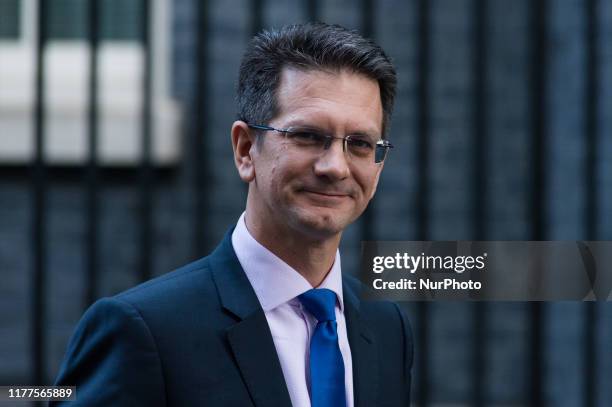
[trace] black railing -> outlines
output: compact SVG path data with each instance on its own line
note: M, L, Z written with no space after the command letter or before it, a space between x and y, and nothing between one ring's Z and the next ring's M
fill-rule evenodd
M473 132L473 160L471 181L473 187L471 197L473 201L472 208L473 235L475 240L483 241L487 239L487 233L486 226L488 202L487 185L487 166L486 153L488 149L487 140L488 118L487 81L488 77L487 66L488 45L487 38L488 4L486 0L475 0L474 5L474 25L472 42L474 46L472 73L473 89L473 102L472 119L474 127ZM472 324L473 339L471 350L472 354L471 375L472 384L471 395L471 405L475 407L481 407L485 405L486 373L486 357L488 350L486 336L488 321L486 317L486 305L478 301L473 307Z
M205 157L209 156L206 140L210 138L209 112L209 86L208 82L209 74L208 62L209 58L209 7L206 1L199 1L197 5L197 20L196 63L197 69L195 82L197 91L195 95L192 114L193 119L192 144L192 158L194 165L193 187L194 213L195 220L193 234L193 257L196 258L206 252L210 245L206 232L208 227L206 214L209 207L205 186L206 181L211 175Z
M99 19L100 5L99 0L90 0L88 14L89 38L88 113L87 121L88 141L88 162L85 183L87 196L86 223L86 268L87 272L85 306L92 304L98 296L99 260L98 250L99 242L99 211L100 189L101 189L98 164L99 129L99 73L98 58L100 31Z
M599 0L587 0L585 8L585 27L586 49L584 123L584 132L586 136L585 184L586 188L586 200L584 216L585 223L584 227L586 239L596 240L600 237L597 216L599 212L598 179L598 159L597 159L599 127L600 76L599 71L600 62L599 53ZM597 360L597 351L598 323L596 303L589 302L584 305L584 363L583 367L584 375L584 406L589 407L594 407L596 403L598 377Z
M32 269L31 282L32 324L31 329L32 383L43 384L48 382L47 347L47 217L48 179L45 158L46 123L45 107L45 53L48 40L47 20L49 0L38 0L36 23L37 28L34 121L34 158L31 166L32 184ZM532 166L527 206L531 217L529 239L546 240L550 231L547 223L548 115L547 85L549 66L548 1L530 2L531 17L529 34L530 66L529 100L531 124L530 162ZM208 233L210 200L205 187L212 173L206 158L211 154L205 141L213 136L209 127L210 33L210 3L199 1L194 3L197 9L195 94L191 102L190 150L189 158L193 164L193 255L200 256L212 246ZM88 105L87 121L88 159L84 174L86 257L85 303L89 305L99 296L100 264L100 204L103 186L99 160L99 90L100 86L99 67L100 17L104 1L90 0L87 17L89 50ZM471 168L473 236L480 241L488 238L487 224L489 206L487 184L489 109L488 90L489 1L475 0L473 4L473 116L473 159ZM431 120L431 90L432 6L429 0L419 0L416 21L418 35L414 39L417 51L415 108L416 156L415 235L420 240L431 238ZM152 2L142 0L142 23L141 30L143 51L141 155L138 170L138 194L140 203L138 277L141 282L151 277L155 260L155 172L153 168L153 51ZM600 210L598 191L599 101L600 97L598 0L587 0L585 9L586 29L584 131L586 137L584 230L587 238L594 240L601 236L597 221ZM528 320L526 362L526 405L545 406L544 327L546 308L542 303L529 303L526 309ZM474 304L471 324L472 340L471 386L469 404L476 406L487 405L486 391L488 387L486 368L489 347L487 309L484 304ZM415 324L417 362L414 372L418 386L413 393L418 406L431 406L433 391L430 364L432 355L430 321L432 314L428 302L418 303ZM597 382L597 307L590 303L584 306L583 326L584 334L584 406L596 406ZM359 29L368 37L373 37L378 29L375 25L376 3L370 0L361 0ZM263 1L252 1L249 35L264 28ZM371 207L362 218L361 237L365 240L376 239L374 212ZM304 0L302 12L309 20L320 20L322 1Z
M152 3L148 0L142 0L142 12L144 17L142 21L142 39L143 55L142 104L141 150L142 154L140 168L140 203L141 207L140 234L140 267L139 277L142 282L148 279L152 276L152 264L154 264L153 241L154 228L153 223L153 205L155 197L153 192L154 176L152 169L152 136L153 132L152 99L152 31L151 22L153 14Z
M33 252L32 295L32 379L32 383L44 383L47 369L45 348L47 335L45 328L47 320L46 307L47 257L47 227L45 214L47 209L47 190L46 167L44 154L45 148L45 86L44 75L46 67L45 54L47 39L47 26L46 22L47 0L39 0L36 18L37 35L36 48L34 131L35 149L33 167L33 184L32 248Z
M547 49L548 45L548 0L542 0L533 4L530 25L531 60L530 85L531 137L531 155L530 159L532 176L530 193L528 197L531 220L531 228L530 239L535 240L545 240L548 232L546 204L547 156L548 114L547 101L547 83L548 61ZM544 402L543 395L543 387L545 370L543 350L544 320L545 304L538 302L530 302L529 307L528 351L525 355L529 372L525 377L528 394L528 402L531 407L542 406Z
M372 0L361 0L360 4L361 8L361 13L360 30L363 35L369 38L375 39L375 28L374 24L375 18L375 8ZM375 218L375 200L372 200L360 218L361 226L360 232L363 240L374 239L376 234L374 230Z
M417 64L417 78L416 127L418 142L417 167L416 210L416 238L423 241L429 239L430 219L429 203L431 202L429 186L430 174L430 141L431 133L430 124L431 116L429 107L431 98L430 90L431 6L431 2L427 0L420 0L418 4L417 31L418 29L417 48L418 57ZM426 302L420 302L417 308L417 317L415 345L418 352L415 374L418 378L418 387L415 398L419 406L428 406L430 402L430 378L429 367L430 361L428 357L431 351L429 345L430 341L429 324L430 317L429 306Z

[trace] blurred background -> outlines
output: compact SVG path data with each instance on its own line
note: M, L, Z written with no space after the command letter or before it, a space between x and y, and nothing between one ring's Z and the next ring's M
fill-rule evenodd
M52 384L71 334L83 311L96 299L113 294L207 254L243 211L246 193L232 161L229 129L235 115L233 96L241 55L249 38L262 28L315 20L341 24L376 39L395 61L399 75L398 95L389 137L397 147L390 153L375 200L360 221L346 230L342 246L344 272L357 273L361 240L612 240L612 2L601 0L378 0L257 0L0 0L0 384ZM612 306L611 302L507 303L429 303L404 303L417 339L412 401L419 406L612 406Z

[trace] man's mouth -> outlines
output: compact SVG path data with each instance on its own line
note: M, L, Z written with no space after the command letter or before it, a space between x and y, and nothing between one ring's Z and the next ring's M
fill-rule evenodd
M350 194L344 192L332 191L325 191L313 189L303 189L302 191L316 198L328 200L341 200L350 196Z

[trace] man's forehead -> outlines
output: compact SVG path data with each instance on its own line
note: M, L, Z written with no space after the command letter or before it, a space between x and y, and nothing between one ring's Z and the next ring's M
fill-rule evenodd
M304 95L323 92L330 95L334 94L338 89L339 81L349 81L353 82L353 87L361 88L367 92L375 92L378 96L378 101L380 104L380 89L377 81L363 74L345 68L335 69L328 69L324 68L316 69L303 69L291 66L282 68L281 72L278 90L286 92L289 91L297 91ZM334 86L325 86L330 84L334 84ZM356 91L360 89L352 89Z
M335 70L304 70L297 68L287 67L282 70L276 97L280 114L321 117L338 116L345 116L355 121L367 124L376 131L380 132L383 114L378 82L362 74L343 69Z

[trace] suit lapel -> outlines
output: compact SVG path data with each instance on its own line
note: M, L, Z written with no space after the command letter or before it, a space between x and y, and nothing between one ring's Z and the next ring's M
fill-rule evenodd
M374 337L361 317L360 312L360 302L356 292L347 284L346 279L343 285L343 294L348 338L351 350L353 369L353 380L354 402L355 407L364 407L377 405L378 377L379 379L378 366L378 355Z
M210 256L210 266L219 295L222 307L235 316L238 322L227 329L227 338L247 388L255 405L261 407L291 406L290 398L268 324L263 310L236 256L231 243L231 237L232 229L226 235L219 247Z
M240 369L256 407L273 406L291 406L289 395L274 345L263 310L261 309L254 314L228 329L228 338Z

